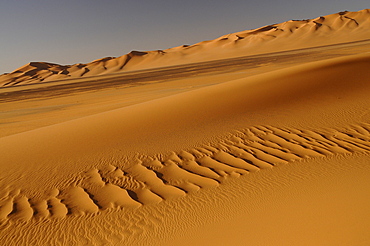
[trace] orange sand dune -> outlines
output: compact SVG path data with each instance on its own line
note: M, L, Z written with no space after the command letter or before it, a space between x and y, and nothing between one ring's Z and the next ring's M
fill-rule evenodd
M32 62L10 73L0 76L0 208L0 245L318 245L369 245L370 167L370 52L370 10L356 12L342 12L309 20L291 21L226 35L216 39L188 46L181 46L161 51L133 52L117 58L102 58L87 64L63 65L39 62Z
M370 147L369 100L370 84L368 73L370 54L363 54L309 63L206 87L148 101L0 138L0 184L3 188L0 195L0 240L8 245L76 244L81 245L186 245L195 239L201 245L222 245L226 242L236 245L257 245L263 243L279 245L289 244L314 245L322 241L327 245L346 245L350 242L363 243L370 240L365 228L370 228L369 220L363 220L368 214L364 207L370 205L366 191L357 188L370 186L365 177L352 182L353 178L369 172L368 164ZM314 207L317 213L330 216L332 231L342 231L349 226L351 233L333 234L320 233L314 241L289 225L293 237L284 228L284 218L303 227L310 237L315 234L316 225L324 222L325 216L310 216L313 210L307 209L305 201L325 201L319 191L340 181L340 177L347 183L339 185L345 190L338 190L342 195L334 196L321 207ZM279 220L279 228L273 228L274 221L269 222L262 210L252 211L258 208L268 209L270 217ZM291 216L279 201L285 201L296 214ZM297 190L288 187L301 187L309 192L297 196ZM266 227L277 232L264 231L258 219L264 221ZM343 211L350 210L354 207L360 210L343 215ZM226 230L231 236L214 234ZM340 209L329 209L336 203L340 203ZM351 187L359 191L354 196ZM262 235L271 235L272 241ZM316 194L309 189L311 183ZM206 224L208 232L201 229ZM327 176L332 182L324 181ZM295 196L289 198L289 191ZM278 207L268 207L274 203ZM345 202L350 197L351 203Z
M370 10L366 9L356 12L342 12L307 20L293 20L278 24L270 25L253 30L249 30L226 35L213 40L201 42L190 46L186 45L164 50L142 52L138 51L133 51L128 54L116 58L108 57L96 60L86 64L61 65L43 62L32 62L10 73L0 76L0 86L11 86L75 78L142 69L167 66L235 57L297 49L369 39L370 35Z

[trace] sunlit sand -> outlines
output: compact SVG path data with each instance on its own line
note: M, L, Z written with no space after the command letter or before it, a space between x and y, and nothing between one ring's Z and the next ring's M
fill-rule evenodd
M366 245L370 243L369 197L370 151L370 9L357 12L342 12L310 20L291 21L223 36L214 40L159 51L133 52L120 57L99 59L87 64L62 65L39 62L33 62L0 77L0 186L0 242L5 245Z

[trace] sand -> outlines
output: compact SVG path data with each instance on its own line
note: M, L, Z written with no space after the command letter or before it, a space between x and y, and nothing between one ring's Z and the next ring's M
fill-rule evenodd
M369 10L343 12L311 20L287 22L229 35L192 46L168 49L159 57L133 52L126 71L118 58L104 58L79 67L89 66L90 76L81 75L39 81L28 77L31 66L36 75L61 65L31 63L17 70L17 80L5 82L0 90L1 111L0 154L0 242L5 245L366 245L370 243L369 200L370 104L370 82L368 70L370 62ZM112 63L101 70L91 64ZM173 57L184 57L181 64ZM229 43L234 36L239 42ZM268 39L273 31L276 38ZM145 59L134 62L137 57Z

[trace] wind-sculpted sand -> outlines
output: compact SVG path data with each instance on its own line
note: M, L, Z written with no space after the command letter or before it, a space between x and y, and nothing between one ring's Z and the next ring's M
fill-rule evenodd
M143 206L158 204L165 200L178 199L186 199L185 195L207 188L217 187L223 184L226 179L238 177L282 165L307 160L313 161L332 156L347 156L360 153L368 155L370 150L370 124L358 124L342 130L328 129L317 131L299 129L279 128L268 126L258 126L245 129L215 145L207 145L177 153L173 153L164 158L144 156L129 163L121 163L120 167L109 165L100 170L92 169L78 174L66 183L71 183L68 187L62 190L55 189L49 192L48 197L44 200L25 196L20 189L14 191L9 187L2 191L1 208L0 212L2 225L3 241L19 244L68 244L71 236L79 244L85 241L95 245L100 240L104 241L108 235L98 235L103 238L90 237L78 234L61 236L58 240L44 235L45 241L39 241L33 234L25 235L17 235L25 227L33 224L55 234L54 230L46 227L52 224L64 224L63 220L71 220L78 224L92 216L100 216L104 220L99 223L112 223L104 221L105 214L117 212L120 220L123 213L136 214L142 220L148 220L142 225L138 225L137 230L147 231L146 225L153 223L161 223L161 218L152 217L146 218L140 211ZM130 230L125 223L134 223L130 220L122 222L116 222L115 232ZM119 244L128 239L133 240L129 235L123 236L119 241L110 242ZM91 229L85 225L83 227L84 233L99 225L90 225ZM17 231L8 225L17 225ZM29 230L33 231L32 226Z
M75 79L5 87L0 89L1 112L0 161L0 243L4 245L367 245L370 241L369 205L370 143L370 68L369 40L353 41L340 44L210 61ZM366 14L366 9L358 14L343 12L324 19L333 21L330 25L341 31L357 27L356 22L366 23L367 19L352 20ZM287 26L289 22L254 30L260 32L266 32ZM346 23L342 28L338 23L338 15ZM320 19L316 19L316 30L326 27L318 24Z
M237 177L277 166L307 159L320 158L335 155L348 155L356 153L370 153L370 124L364 124L354 125L347 129L338 130L332 129L317 131L298 129L280 128L269 126L258 126L245 129L233 135L214 145L206 145L186 151L174 152L165 157L160 158L151 156L145 156L120 164L120 166L108 165L103 169L99 170L94 168L78 174L70 180L66 181L69 185L62 190L56 188L49 192L49 196L45 200L35 199L22 194L21 189L13 190L9 187L3 191L0 213L2 221L11 220L28 221L34 219L40 220L47 219L59 219L75 215L79 216L96 213L115 208L123 209L128 208L138 208L143 205L154 204L170 199L183 197L188 193L194 192L207 187L218 187L227 177Z

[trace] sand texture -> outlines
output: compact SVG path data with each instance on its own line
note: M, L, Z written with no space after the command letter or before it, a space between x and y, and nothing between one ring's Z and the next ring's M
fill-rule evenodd
M5 245L370 245L370 229L370 77L370 11L363 10L358 12L343 12L305 21L291 21L233 34L197 44L153 52L134 52L118 58L104 58L91 63L68 66L35 62L0 77L0 128L0 244Z

